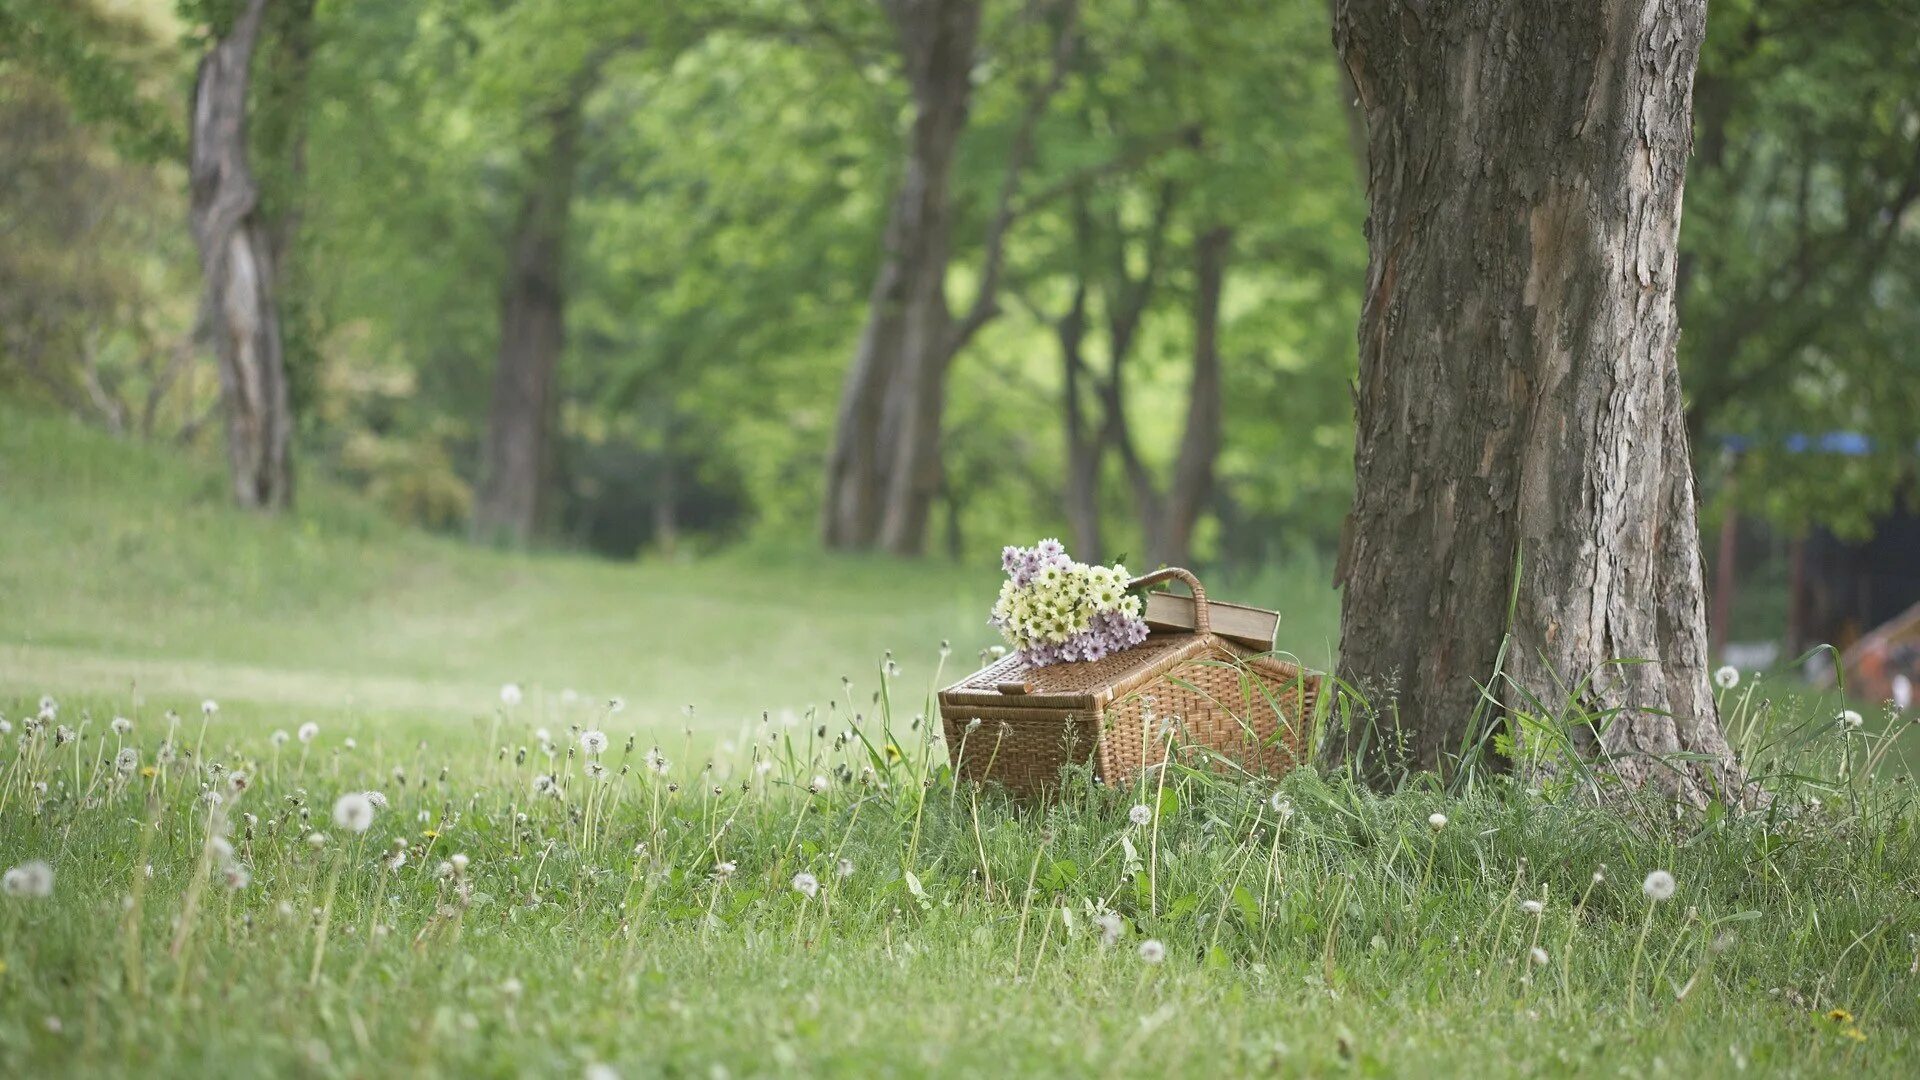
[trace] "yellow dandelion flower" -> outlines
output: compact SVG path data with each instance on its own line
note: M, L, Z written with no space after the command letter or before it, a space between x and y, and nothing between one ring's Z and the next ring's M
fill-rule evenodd
M1851 1023L1854 1019L1851 1013L1843 1008L1835 1008L1826 1013L1826 1019L1832 1022L1839 1023Z
M143 778L152 778L157 775L157 769L153 766L145 766L140 771Z
M429 840L437 838L439 834L437 830L431 829L423 830L422 836Z
M1854 1025L1850 1025L1842 1030L1841 1034L1848 1039L1858 1042L1864 1042L1867 1038L1866 1033L1859 1027Z

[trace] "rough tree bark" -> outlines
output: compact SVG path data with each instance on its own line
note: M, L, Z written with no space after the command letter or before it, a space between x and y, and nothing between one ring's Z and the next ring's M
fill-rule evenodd
M247 0L224 37L218 39L199 65L193 94L190 127L190 219L203 273L202 323L212 340L219 365L233 498L243 507L277 511L291 504L293 495L290 442L291 413L275 284L275 260L270 225L261 212L259 190L248 161L248 103L252 64L267 0Z
M1690 94L1705 22L1704 0L1609 0L1587 4L1341 0L1333 34L1365 108L1369 148L1369 273L1359 332L1355 503L1339 572L1344 585L1341 665L1347 678L1388 699L1371 731L1350 732L1330 750L1377 777L1401 765L1442 769L1487 733L1472 726L1505 636L1512 636L1496 695L1516 709L1527 694L1556 707L1582 678L1592 677L1583 706L1606 719L1575 732L1576 744L1631 787L1651 783L1689 801L1740 795L1738 772L1719 727L1708 681L1699 535L1675 356L1674 260L1690 134Z
M473 516L475 538L525 545L541 530L549 515L553 468L553 427L558 405L557 374L564 341L566 237L577 163L582 103L590 84L583 79L542 117L541 146L530 162L528 178L511 236L501 300L500 342Z

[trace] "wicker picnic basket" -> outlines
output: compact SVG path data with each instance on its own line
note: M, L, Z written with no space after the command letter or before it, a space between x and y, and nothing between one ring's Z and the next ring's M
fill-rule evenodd
M1192 591L1191 630L1153 628L1144 644L1096 660L1031 667L1015 653L1007 655L941 692L938 697L945 738L956 774L969 779L994 781L1017 793L1035 794L1059 785L1063 766L1091 764L1097 777L1108 784L1124 782L1144 768L1164 762L1169 752L1205 758L1216 770L1281 776L1301 759L1310 719L1321 688L1320 677L1265 652L1213 632L1205 590L1191 571L1171 567L1132 580L1128 588L1144 588L1177 578Z

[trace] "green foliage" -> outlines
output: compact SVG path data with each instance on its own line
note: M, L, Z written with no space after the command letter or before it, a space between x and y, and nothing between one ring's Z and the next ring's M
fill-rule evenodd
M1857 535L1885 508L1914 464L1920 428L1920 234L1912 225L1920 180L1920 19L1910 3L1879 2L1839 5L1805 0L1789 3L1715 3L1696 90L1696 153L1689 170L1681 270L1682 370L1688 389L1697 460L1712 461L1715 438L1744 435L1758 444L1740 463L1738 500L1791 527L1814 521ZM1875 455L1859 462L1787 451L1786 436L1855 431L1875 439Z

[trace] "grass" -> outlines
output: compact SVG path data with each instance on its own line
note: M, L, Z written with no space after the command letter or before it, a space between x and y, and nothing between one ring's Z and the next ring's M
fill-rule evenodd
M1911 1075L1920 1007L1920 817L1884 735L1832 723L1830 707L1750 682L1727 697L1728 726L1776 795L1760 813L1679 814L1649 801L1596 809L1549 780L1535 789L1493 774L1377 795L1312 770L1245 786L1184 766L1114 789L1073 777L1060 800L1027 806L955 782L922 714L931 688L965 662L990 575L758 554L705 563L627 566L484 553L397 530L319 487L293 523L258 523L220 508L216 475L43 421L1 415L0 630L0 863L51 865L51 896L0 896L0 1074L11 1075L850 1075L1519 1075L1629 1071L1637 1075ZM363 834L334 823L335 801L369 790L386 801ZM1678 879L1672 900L1650 902L1640 884L1656 868ZM497 692L509 677L536 689L511 706ZM878 654L892 643L904 671L883 676ZM582 747L587 729L610 737L596 757ZM756 662L777 639L790 655L770 666ZM313 741L274 738L311 720Z

